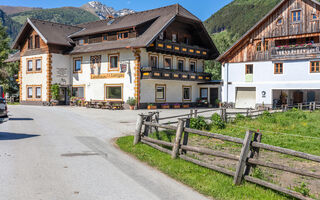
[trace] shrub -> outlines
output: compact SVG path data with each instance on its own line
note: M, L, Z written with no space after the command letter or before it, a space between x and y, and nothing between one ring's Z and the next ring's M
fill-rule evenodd
M301 193L303 196L308 196L309 198L310 194L310 189L308 188L306 183L302 182L300 186L296 186L294 187L294 191Z
M220 129L221 129L225 128L225 124L221 118L219 114L215 113L211 116L211 121L212 121L211 125L216 127Z
M190 121L190 128L195 129L201 130L205 130L208 129L208 125L204 118L204 117L199 116L196 118L191 118Z
M236 114L235 122L236 121L240 121L245 119L247 118L243 115L238 113L239 114Z
M135 106L136 104L136 99L132 97L129 97L127 101L127 105L128 104L131 106Z
M59 100L60 98L60 88L59 84L53 84L51 87L52 95L52 99L55 100Z

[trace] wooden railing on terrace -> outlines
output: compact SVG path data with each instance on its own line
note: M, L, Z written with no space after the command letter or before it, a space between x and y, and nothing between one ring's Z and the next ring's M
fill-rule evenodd
M288 46L279 47L275 47L271 48L271 52L270 57L272 59L296 59L311 58L315 58L319 53L320 55L320 44L309 44L311 45L307 45L301 46L303 45L292 46L288 45Z

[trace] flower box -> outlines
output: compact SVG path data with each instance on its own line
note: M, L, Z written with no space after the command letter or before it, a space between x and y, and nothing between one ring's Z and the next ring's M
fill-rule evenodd
M189 108L189 104L184 104L186 105L182 105L183 108Z
M164 109L170 109L170 106L168 105L161 105L161 108Z
M158 109L157 108L157 106L153 105L148 105L147 109L150 110Z
M182 107L179 105L173 105L173 108L176 109L180 109Z

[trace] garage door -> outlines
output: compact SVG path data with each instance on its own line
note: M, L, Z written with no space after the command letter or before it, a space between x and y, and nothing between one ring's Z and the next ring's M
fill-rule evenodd
M236 102L235 107L238 108L255 108L256 102L256 88L237 88L236 91Z

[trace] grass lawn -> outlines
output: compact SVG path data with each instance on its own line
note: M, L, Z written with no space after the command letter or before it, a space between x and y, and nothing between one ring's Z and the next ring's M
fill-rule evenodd
M320 156L320 111L316 111L311 113L307 111L294 110L289 111L284 113L275 113L273 114L267 113L255 119L246 118L242 116L238 116L235 122L226 124L226 126L224 129L220 129L214 126L211 126L210 131L211 132L243 138L247 129L257 130L258 128L263 134L262 142L268 144L278 146L308 153Z
M7 102L7 105L20 105L20 103L19 102L15 102L11 103L12 102Z
M131 154L140 160L154 167L175 179L193 188L199 192L215 199L231 200L239 200L241 199L246 200L255 199L268 200L275 199L273 200L291 199L273 191L247 182L239 186L234 186L232 177L219 173L180 159L172 160L170 155L166 154L141 143L133 147L133 136L127 136L118 139L116 143L122 150Z

